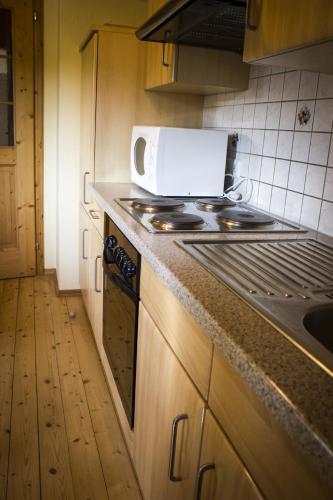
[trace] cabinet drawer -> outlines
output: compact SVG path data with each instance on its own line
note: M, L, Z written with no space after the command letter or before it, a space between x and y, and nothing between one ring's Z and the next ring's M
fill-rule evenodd
M104 239L104 210L101 208L99 206L95 200L92 200L92 201L86 209L89 216L95 227L102 238Z
M140 291L141 299L147 310L191 378L205 399L207 399L212 356L212 343L189 314L180 303L170 290L161 281L146 261L142 260L140 287Z
M212 376L209 397L209 406L224 429L250 472L265 495L269 499L283 500L294 499L311 500L317 498L322 500L332 498L332 494L321 481L317 474L308 463L297 446L289 437L275 419L258 399L251 389L231 366L220 351L215 350L213 360Z

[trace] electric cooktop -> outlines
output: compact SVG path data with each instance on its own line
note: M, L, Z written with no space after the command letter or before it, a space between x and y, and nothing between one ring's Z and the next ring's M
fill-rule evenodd
M150 198L122 198L116 199L117 203L150 232L154 233L203 232L217 233L244 232L307 232L304 229L243 204L237 204L226 198L180 198L152 197Z

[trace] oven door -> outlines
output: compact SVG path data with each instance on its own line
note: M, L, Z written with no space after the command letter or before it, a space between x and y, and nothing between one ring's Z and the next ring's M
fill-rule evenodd
M127 280L123 275L115 263L107 263L104 258L103 264L104 270L103 322L103 344L122 403L131 428L132 429L134 425L134 410L136 359L137 339L139 296L131 284L131 280Z

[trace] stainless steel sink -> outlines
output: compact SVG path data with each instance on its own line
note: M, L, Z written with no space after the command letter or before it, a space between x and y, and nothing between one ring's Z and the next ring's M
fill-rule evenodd
M298 238L300 239L219 241L209 240L184 240L177 243L197 259L203 266L240 296L244 300L277 327L282 334L297 346L331 375L333 375L333 247L310 238Z
M333 306L328 306L320 307L308 312L305 316L303 320L303 324L306 330L316 339L327 349L333 354Z

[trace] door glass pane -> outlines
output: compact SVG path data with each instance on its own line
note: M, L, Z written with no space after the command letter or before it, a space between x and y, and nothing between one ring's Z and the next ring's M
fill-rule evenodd
M7 9L0 8L0 55L11 56L12 54L12 47L11 26L11 11Z
M0 7L0 146L10 146L14 145L14 133L13 110L13 91L12 48L11 11Z
M13 129L14 131L13 122L13 104L4 104L0 103L0 146L13 146L14 144Z

